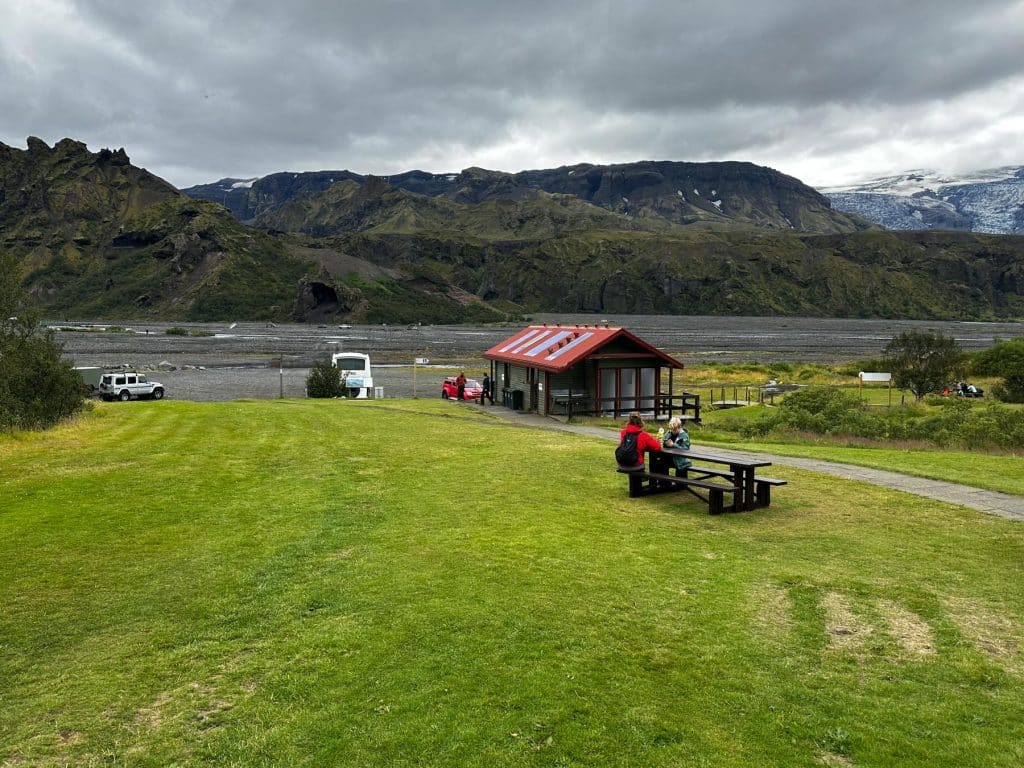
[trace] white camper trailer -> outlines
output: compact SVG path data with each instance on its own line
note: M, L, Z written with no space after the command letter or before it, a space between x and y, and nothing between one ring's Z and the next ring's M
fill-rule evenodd
M373 391L373 381L369 355L358 353L344 352L332 354L332 365L338 368L340 372L343 386L347 391L348 397L353 398L366 399Z

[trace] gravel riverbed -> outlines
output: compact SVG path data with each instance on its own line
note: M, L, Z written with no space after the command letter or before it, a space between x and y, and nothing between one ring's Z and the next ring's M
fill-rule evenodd
M454 370L465 369L468 375L482 375L488 366L481 353L528 323L499 326L351 326L254 323L95 323L50 320L68 359L78 366L127 365L148 370L166 386L168 398L201 401L215 401L248 398L303 397L308 367L338 351L356 351L371 354L375 386L383 387L385 397L440 396L441 378ZM688 365L711 360L725 362L831 362L877 356L892 336L909 329L936 330L954 338L970 352L990 346L995 340L1024 335L1024 324L939 321L899 321L851 319L646 316L535 315L529 323L608 324L624 327ZM171 327L185 328L191 335L167 334ZM429 358L428 366L412 366L415 358Z

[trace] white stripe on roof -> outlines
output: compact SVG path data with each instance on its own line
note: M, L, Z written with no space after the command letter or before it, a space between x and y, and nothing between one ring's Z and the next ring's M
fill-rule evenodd
M517 345L514 349L511 350L510 354L518 354L528 347L540 341L553 333L553 329L544 329L540 331L540 335L535 336L535 337Z
M499 352L507 352L509 349L525 340L529 339L539 333L541 329L532 329L527 333L511 342L499 350Z
M586 332L565 346L553 352L545 358L546 361L550 361L555 359L582 343L586 340L594 335L592 332Z
M534 357L544 351L552 345L571 335L571 331L561 331L549 339L546 339L531 350L525 353L525 356Z

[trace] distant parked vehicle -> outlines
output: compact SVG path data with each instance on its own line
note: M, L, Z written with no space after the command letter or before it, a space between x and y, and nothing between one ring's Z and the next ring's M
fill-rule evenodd
M482 393L482 386L478 380L472 379L467 379L464 389L463 400L475 400L480 398ZM442 399L457 399L458 393L458 388L455 376L448 376L443 380L441 395Z
M163 399L165 392L164 387L161 383L149 381L146 376L134 371L119 371L102 374L99 385L99 392L102 399L108 401L113 400L128 401L132 399Z
M369 355L360 353L337 353L332 355L332 365L339 369L343 385L346 389L349 398L365 399L369 397L374 387L370 359Z
M80 366L73 369L81 378L84 390L90 395L94 394L98 391L103 372L102 368L94 366Z

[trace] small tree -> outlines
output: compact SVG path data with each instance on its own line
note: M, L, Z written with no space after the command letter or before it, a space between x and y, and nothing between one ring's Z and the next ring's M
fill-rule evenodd
M893 338L883 350L883 361L891 371L896 387L911 390L917 402L930 392L941 391L953 378L963 359L963 351L954 339L937 332L906 331Z
M85 407L82 382L69 363L61 359L62 347L56 342L53 331L41 329L38 314L26 308L16 264L12 256L0 253L0 429L28 429L47 428Z
M329 361L322 361L311 368L306 380L307 396L313 398L330 398L339 397L345 394L341 379L341 371Z

